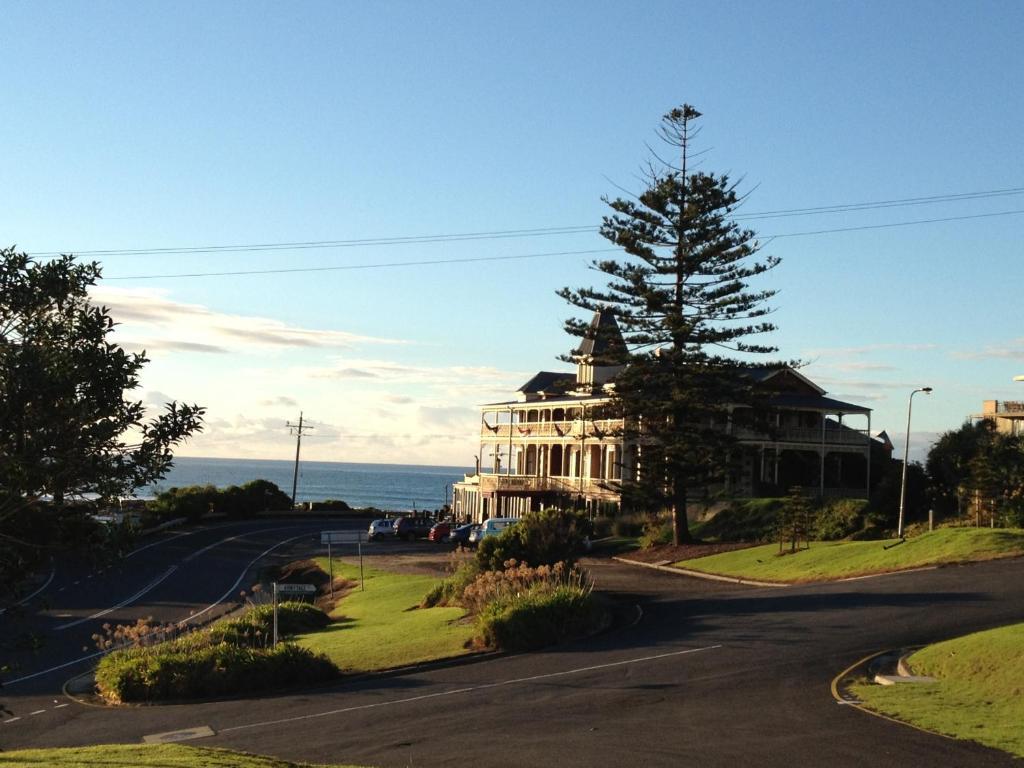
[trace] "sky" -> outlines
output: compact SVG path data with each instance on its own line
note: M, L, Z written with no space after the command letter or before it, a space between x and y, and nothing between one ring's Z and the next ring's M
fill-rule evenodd
M661 115L685 101L701 110L700 170L728 174L748 196L739 213L781 264L756 285L775 290L772 343L833 397L873 408L872 425L903 445L910 391L930 385L935 392L914 399L910 458L923 458L930 442L980 410L984 399L1024 399L1024 331L1021 302L1024 159L1020 150L1023 6L1020 2L532 2L68 3L3 1L0 16L0 242L42 258L59 251L102 261L104 278L93 294L119 321L114 340L151 358L135 396L156 407L173 399L207 406L206 430L179 450L180 455L289 459L295 447L285 423L303 416L312 427L302 455L315 460L470 466L478 449L479 404L505 400L536 371L566 367L556 359L574 346L561 324L575 312L555 295L558 288L602 284L589 260L611 255L596 229L607 209L601 198L637 191ZM909 200L889 207L756 218L767 212ZM283 244L303 247L221 250L209 247Z

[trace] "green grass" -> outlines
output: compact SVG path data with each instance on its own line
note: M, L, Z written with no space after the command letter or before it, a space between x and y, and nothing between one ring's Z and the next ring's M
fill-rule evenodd
M812 542L810 548L793 554L779 555L779 544L771 544L677 562L675 566L707 573L757 580L793 583L828 580L895 571L938 564L985 560L1024 554L1024 529L946 528L923 534L886 549L892 541Z
M45 768L58 765L62 768L98 768L102 766L131 766L135 768L311 768L313 764L297 763L220 749L199 748L173 744L165 745L107 745L73 748L20 750L0 753L0 768ZM343 765L324 768L345 768Z
M296 636L297 643L316 652L322 652L343 671L349 673L367 672L457 656L468 652L466 645L475 632L472 623L459 621L466 614L462 608L443 607L416 609L421 600L440 579L427 576L398 574L365 569L365 592L357 587L342 600L332 616L336 621L324 629ZM355 581L359 578L358 567L334 559L334 573ZM317 558L318 565L326 571L328 567L327 558Z
M886 686L863 683L853 686L853 693L869 708L924 728L960 739L971 740L1024 757L1024 623L978 633L929 646L913 654L910 663L915 673L934 676L940 681L934 684Z

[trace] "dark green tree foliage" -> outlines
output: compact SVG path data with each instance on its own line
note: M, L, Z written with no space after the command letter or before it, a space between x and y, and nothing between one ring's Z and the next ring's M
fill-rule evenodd
M109 339L115 325L106 308L92 304L87 291L102 277L97 263L77 263L71 255L40 263L10 248L0 250L0 531L12 535L3 523L47 494L58 507L68 498L94 494L101 500L116 498L161 478L171 466L173 447L201 429L202 407L169 402L160 414L149 417L142 402L125 397L139 386L139 373L147 361L144 353L128 353Z
M784 544L788 543L790 553L794 553L800 548L808 548L810 535L812 529L814 514L814 508L801 487L793 487L779 509L777 521L777 533L779 541L779 553L783 553ZM800 547L802 541L805 547Z
M195 523L208 513L221 513L233 518L251 517L262 511L283 511L291 508L291 498L271 481L260 479L240 485L220 489L210 484L171 488L158 494L150 506L164 518L184 517Z
M617 351L611 346L597 365L627 365L615 380L614 396L626 419L626 436L640 442L640 483L623 483L624 498L649 507L660 505L672 509L675 543L690 540L686 514L688 494L721 479L728 470L735 442L725 428L727 406L758 406L758 399L742 369L776 349L750 340L775 329L765 318L773 290L750 290L747 282L779 264L777 258L753 259L759 248L754 233L738 226L730 217L741 199L728 176L688 170L688 158L699 112L687 104L664 115L659 136L682 158L678 166L656 159L647 168L646 188L634 199L604 199L614 212L602 220L601 235L624 250L631 259L597 261L592 266L610 280L606 288L563 289L559 294L574 306L591 311L613 310L628 348ZM577 337L590 338L595 332L579 320L568 320L565 328Z
M998 432L990 419L973 423L966 423L958 429L944 433L933 446L927 458L926 467L936 505L942 513L959 512L970 507L976 514L1003 516L1012 525L1024 525L1024 443L1020 436Z
M535 567L563 562L573 564L583 550L585 539L590 535L591 525L585 517L572 511L549 508L524 515L520 521L508 528L499 535L486 538L479 543L476 558L480 570L503 570L505 562L512 560Z

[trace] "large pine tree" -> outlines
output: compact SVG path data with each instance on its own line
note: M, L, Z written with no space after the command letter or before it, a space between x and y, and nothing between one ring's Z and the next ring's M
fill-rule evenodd
M609 277L607 288L562 289L559 294L574 306L589 310L613 310L628 348L597 364L626 366L615 379L614 396L626 419L625 438L638 446L639 479L624 482L623 497L672 509L675 544L688 542L687 495L721 479L728 470L735 442L727 426L731 406L755 406L757 396L744 372L759 355L772 354L776 348L750 340L776 328L765 319L774 290L750 290L747 282L779 264L778 258L753 259L759 248L753 232L737 225L731 217L741 198L729 176L689 170L698 111L687 104L663 116L659 136L679 158L666 163L654 155L646 170L646 188L634 199L604 199L613 212L602 220L601 235L623 249L630 259L594 261L593 268ZM565 323L569 333L585 338L594 333L589 325L573 318Z

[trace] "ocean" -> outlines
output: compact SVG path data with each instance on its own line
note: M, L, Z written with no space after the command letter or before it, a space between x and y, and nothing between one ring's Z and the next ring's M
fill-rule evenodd
M354 507L375 507L383 510L440 509L451 496L450 483L461 481L470 469L461 467L323 462L303 461L300 465L296 501L342 500ZM177 457L174 466L163 480L138 492L138 497L151 497L172 487L210 484L220 487L243 484L256 479L266 479L276 484L287 494L291 494L294 466L292 461Z

